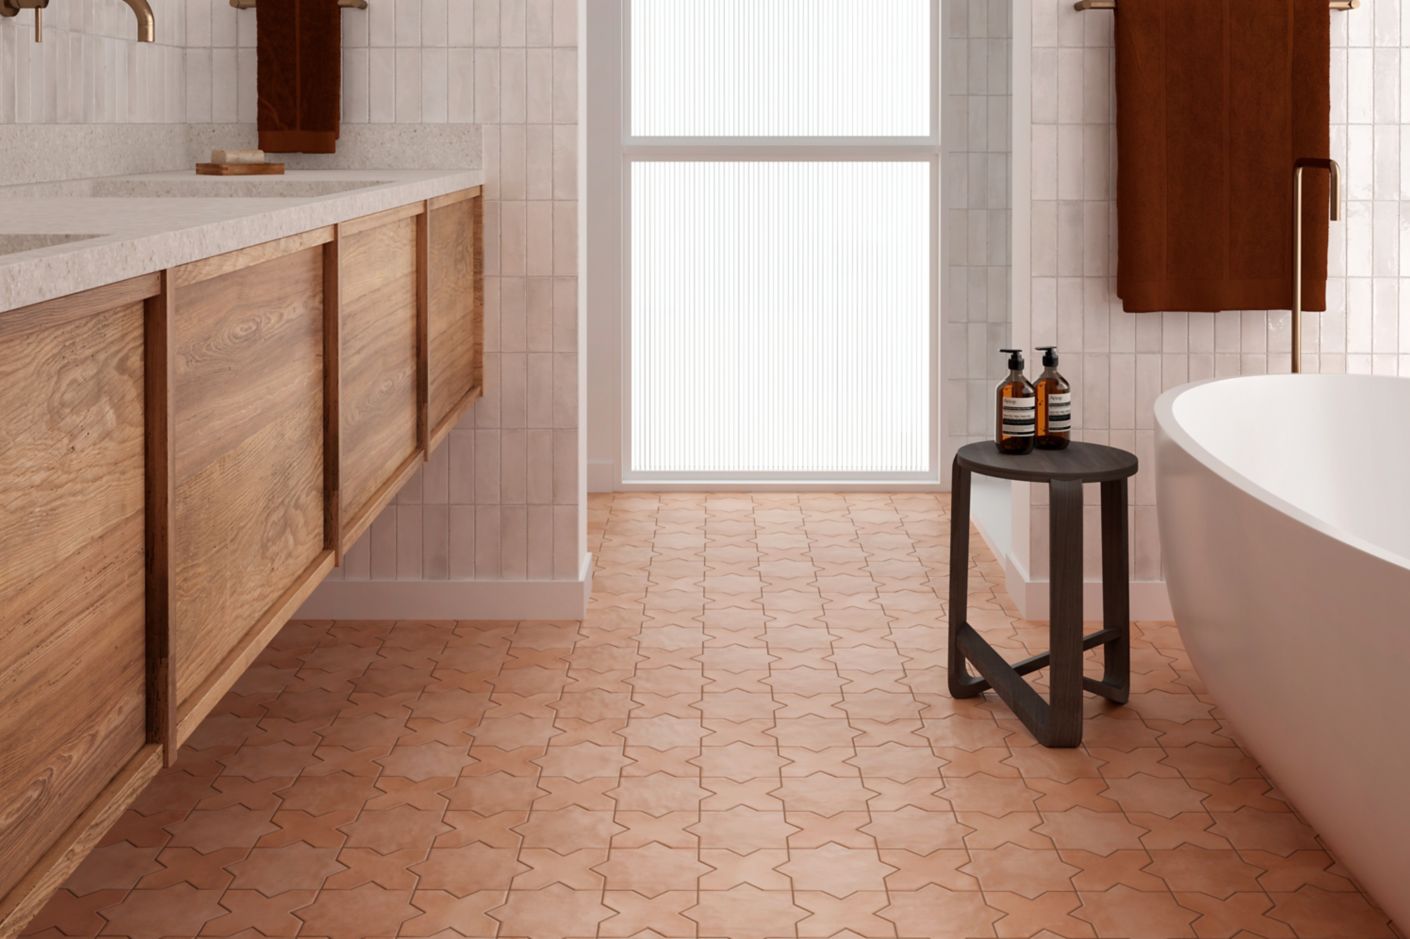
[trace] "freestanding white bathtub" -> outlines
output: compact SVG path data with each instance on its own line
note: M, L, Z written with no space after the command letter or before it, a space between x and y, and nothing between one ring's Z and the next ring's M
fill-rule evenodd
M1285 375L1249 377L1187 385L1158 399L1156 463L1161 540L1173 610L1192 662L1245 745L1344 863L1402 929L1410 927L1410 379L1362 376Z

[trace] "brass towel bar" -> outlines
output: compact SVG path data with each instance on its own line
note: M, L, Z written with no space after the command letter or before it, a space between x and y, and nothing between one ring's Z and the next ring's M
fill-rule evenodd
M1100 10L1116 11L1117 7L1117 0L1077 0L1074 7L1077 11ZM1329 8L1333 11L1350 11L1360 8L1361 0L1329 0Z
M368 5L367 0L338 0L338 5L343 8L362 9L366 9ZM237 9L253 9L257 8L258 0L229 0L231 6Z

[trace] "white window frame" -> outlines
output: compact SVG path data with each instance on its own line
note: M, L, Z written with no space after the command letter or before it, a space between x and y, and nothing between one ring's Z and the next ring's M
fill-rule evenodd
M888 490L940 490L944 409L940 400L941 284L941 17L940 0L931 0L930 134L914 137L636 137L631 134L631 0L606 0L592 5L584 31L586 63L585 206L589 398L588 482L590 491ZM678 162L926 162L930 167L929 244L929 465L923 471L854 473L814 472L788 474L643 472L631 471L631 270L632 164L653 161Z

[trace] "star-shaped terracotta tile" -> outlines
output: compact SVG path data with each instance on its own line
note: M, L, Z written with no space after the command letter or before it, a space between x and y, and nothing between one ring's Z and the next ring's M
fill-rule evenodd
M875 850L846 848L833 843L818 848L792 849L788 863L778 869L792 879L795 890L824 892L836 897L846 897L858 891L884 891L886 877L896 869L881 860Z
M1032 899L1051 891L1063 892L1072 890L1072 877L1078 873L1078 868L1064 862L1056 850L1038 850L1008 844L992 849L970 849L971 862L961 870L974 876L985 891L993 890L1014 893Z
M694 891L701 877L713 869L700 861L696 850L689 848L671 848L655 843L638 848L613 848L609 859L594 869L606 879L607 890L630 890L651 897L673 890Z
M933 884L914 891L891 891L890 896L891 903L877 913L880 917L894 923L899 934L903 936L922 936L931 931L936 923L942 923L956 936L974 937L993 935L993 925L1003 913L985 904L982 893L974 891L955 891Z
M600 891L576 891L560 885L554 885L541 890L510 892L504 904L489 911L489 915L500 923L499 935L531 937L535 939L568 939L595 933L600 922L614 912L602 904Z
M685 916L698 923L700 935L726 937L730 939L765 939L793 934L797 923L808 915L806 910L794 905L790 891L764 891L752 886L743 886L725 890L700 892L698 903L685 911Z

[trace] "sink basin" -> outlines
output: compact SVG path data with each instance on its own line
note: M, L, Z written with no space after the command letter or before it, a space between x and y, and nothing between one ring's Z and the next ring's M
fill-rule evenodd
M100 178L33 184L0 188L0 199L64 198L79 197L104 198L313 198L384 185L380 180L311 180L273 176L257 177L209 177L173 175L153 178Z
M19 234L0 234L0 255L14 254L100 237L95 234L37 234L21 233Z

